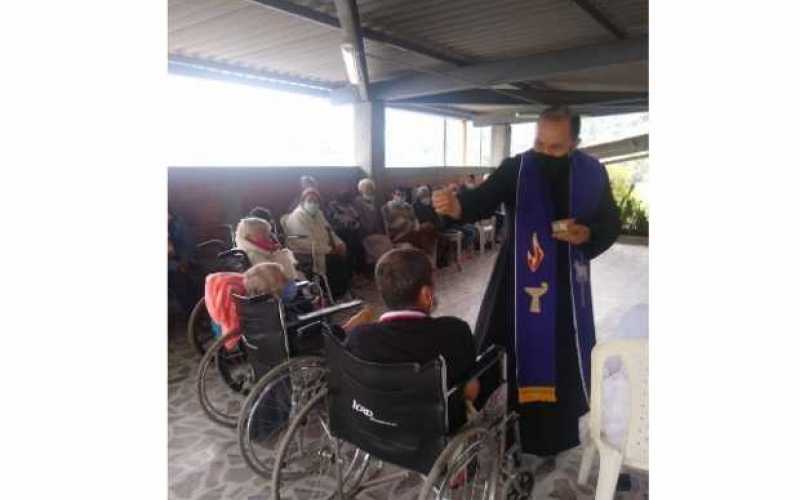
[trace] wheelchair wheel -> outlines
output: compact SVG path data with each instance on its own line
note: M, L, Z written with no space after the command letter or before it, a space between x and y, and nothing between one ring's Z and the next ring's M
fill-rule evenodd
M211 319L205 305L205 300L203 296L194 307L189 317L187 325L187 337L189 344L200 356L204 355L214 341L214 336L211 325Z
M482 500L481 499L495 499L500 458L496 436L485 428L472 428L458 434L448 445L434 464L420 492L418 499L423 500L435 498Z
M196 386L199 400L202 408L211 420L226 427L235 428L244 400L254 383L254 372L247 360L246 354L240 342L231 350L225 349L225 343L231 338L238 334L230 333L216 340L204 355L199 365Z
M281 438L294 416L317 394L324 388L325 362L323 358L314 356L305 356L289 360L275 367L262 377L252 389L244 404L238 420L238 438L242 456L251 469L266 479L271 479L276 450Z
M325 398L328 391L324 390L312 398L304 408L291 420L291 424L281 440L275 462L278 466L273 468L272 477L273 500L293 498L302 498L312 500L336 497L338 488L337 465L341 465L343 485L341 490L347 495L356 490L369 464L369 455L344 442L339 442L337 454L337 441L329 432L327 409Z

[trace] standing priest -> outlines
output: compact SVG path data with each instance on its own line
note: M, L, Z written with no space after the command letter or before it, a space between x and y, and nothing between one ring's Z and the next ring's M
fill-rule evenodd
M550 107L540 115L533 149L504 160L496 171L476 189L466 190L457 196L445 190L435 192L433 202L437 212L468 223L489 217L504 202L508 212L508 236L499 254L479 315L476 330L482 348L493 343L504 345L509 353L509 404L519 413L523 452L543 457L550 456L579 444L578 418L587 411L590 388L590 355L595 339L590 282L590 260L608 249L615 242L620 230L620 214L612 196L606 169L596 159L576 149L580 130L580 118L565 107Z

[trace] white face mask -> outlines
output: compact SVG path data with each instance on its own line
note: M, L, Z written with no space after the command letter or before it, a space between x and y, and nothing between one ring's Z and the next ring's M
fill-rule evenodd
M319 209L319 204L315 202L309 201L307 201L303 203L303 208L309 215L314 216L318 213Z
M431 204L431 198L429 197L424 197L420 199L421 203L427 206L430 206Z
M371 202L374 200L374 194L370 193L364 193L363 196L366 201Z

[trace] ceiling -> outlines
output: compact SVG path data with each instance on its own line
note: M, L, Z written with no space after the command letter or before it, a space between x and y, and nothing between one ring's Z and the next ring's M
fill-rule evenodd
M168 34L169 70L174 73L226 80L331 97L335 103L360 99L358 88L348 83L340 48L344 40L357 40L362 48L369 83L362 94L390 105L473 119L481 124L514 122L551 104L569 104L585 114L598 115L648 110L648 5L647 0L352 0L349 14L340 7L348 0L168 0ZM348 21L355 20L356 29L348 29Z

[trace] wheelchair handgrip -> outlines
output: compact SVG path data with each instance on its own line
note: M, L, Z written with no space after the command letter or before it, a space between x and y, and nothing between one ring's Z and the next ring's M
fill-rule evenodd
M447 396L449 397L472 380L480 377L490 369L499 363L505 364L506 350L498 345L492 345L487 350L480 354L476 360L476 365L464 379L452 387L448 389Z
M220 245L224 246L228 245L223 241L218 239L211 239L202 242L195 245L195 248L199 249L207 246L214 245Z

